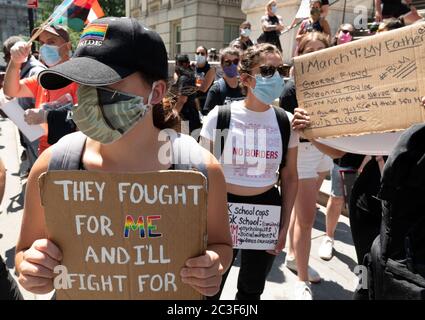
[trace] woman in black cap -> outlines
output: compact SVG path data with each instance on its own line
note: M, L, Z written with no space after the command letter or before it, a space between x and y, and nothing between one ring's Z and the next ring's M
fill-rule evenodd
M112 172L143 172L165 170L179 164L170 159L167 164L160 160L159 151L164 144L159 138L162 129L171 128L178 124L178 117L172 108L163 107L162 102L167 90L168 70L167 53L163 42L158 34L140 24L137 20L128 18L102 18L93 22L95 29L89 25L82 34L78 47L72 60L48 70L39 77L40 84L52 90L66 85L72 81L79 83L78 97L79 105L73 108L73 120L86 138L79 165L80 169L89 171ZM211 154L201 149L193 138L184 135L171 142L184 146L192 152L197 152L206 159L204 163L208 179L208 241L206 253L201 256L188 260L180 275L183 282L190 285L200 293L207 296L214 295L219 289L222 275L230 265L232 254L231 241L227 213L225 183L221 167ZM62 254L59 248L48 239L44 219L44 209L41 204L37 181L40 174L47 171L55 153L56 147L66 140L62 140L44 153L35 164L28 179L23 219L20 236L16 249L16 266L19 273L19 282L29 291L39 294L47 293L53 290L54 267L60 264ZM73 134L67 137L78 138Z

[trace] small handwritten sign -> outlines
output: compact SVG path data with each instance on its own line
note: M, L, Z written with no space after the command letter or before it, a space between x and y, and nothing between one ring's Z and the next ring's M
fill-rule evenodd
M311 127L305 130L306 137L319 138L346 136L353 136L371 133L379 133L404 130L414 124L425 122L425 111L420 100L425 94L425 22L411 26L369 37L364 39L295 58L295 74L297 97L300 107L309 111L312 123Z
M228 203L228 209L231 232L232 237L233 247L239 249L266 250L274 250L277 243L280 226L281 206L259 205L235 203Z
M202 173L167 171L157 173L125 174L94 173L83 171L57 171L44 174L39 179L49 238L63 251L63 262L54 270L57 274L54 283L58 299L201 299L201 295L180 280L180 271L187 259L201 255L206 250L206 180Z

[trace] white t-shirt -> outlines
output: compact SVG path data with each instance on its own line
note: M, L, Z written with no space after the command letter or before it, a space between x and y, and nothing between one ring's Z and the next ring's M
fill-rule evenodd
M282 141L279 127L274 109L272 108L264 112L257 112L249 110L245 106L245 101L236 101L231 104L231 118L228 136L220 161L223 167L226 183L248 187L264 187L272 185L276 183L278 178L278 171L282 158ZM211 141L214 141L216 130L218 114L218 107L216 107L204 119L204 123L201 132L201 136ZM288 149L293 148L298 146L299 137L297 133L291 129L291 136L289 142ZM292 121L293 115L287 112L290 123Z

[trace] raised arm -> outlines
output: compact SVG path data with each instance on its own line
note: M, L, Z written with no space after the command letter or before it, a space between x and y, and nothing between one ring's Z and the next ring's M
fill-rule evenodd
M330 39L331 35L331 31L330 26L327 20L326 19L322 19L321 24L323 29L323 33L327 34L329 37Z
M31 48L27 43L23 42L17 42L11 49L11 59L9 64L5 75L4 86L4 92L6 96L13 97L34 97L30 89L20 81L20 77L21 65L25 62L29 55Z
M329 10L329 5L322 5L322 9L321 7L322 13L322 17L324 18L328 16Z
M382 4L381 0L375 0L375 21L377 22L381 22L383 20L382 13L382 9L381 4Z

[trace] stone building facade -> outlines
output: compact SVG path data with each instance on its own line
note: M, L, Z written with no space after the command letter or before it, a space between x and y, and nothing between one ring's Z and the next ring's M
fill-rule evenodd
M137 18L145 24L158 32L163 39L169 53L169 57L173 59L177 53L188 53L193 60L196 48L201 45L206 47L219 49L226 46L235 38L239 35L239 24L245 20L246 16L241 10L241 0L126 0L126 16Z
M21 35L28 36L29 29L28 22L28 17L27 0L0 0L0 44L9 37L13 35Z
M374 0L330 0L331 5L329 14L327 19L331 27L332 36L336 31L341 23L352 23L362 15L366 14L366 21L372 17L373 13L373 6ZM260 22L261 18L265 13L265 6L269 0L242 0L242 10L247 16L247 20L250 21L253 27L252 39L257 39L261 32L261 27ZM282 16L285 25L290 25L300 6L302 0L277 0L278 8L278 15ZM295 39L298 27L285 33L281 36L281 40L285 62L289 64L296 46Z

